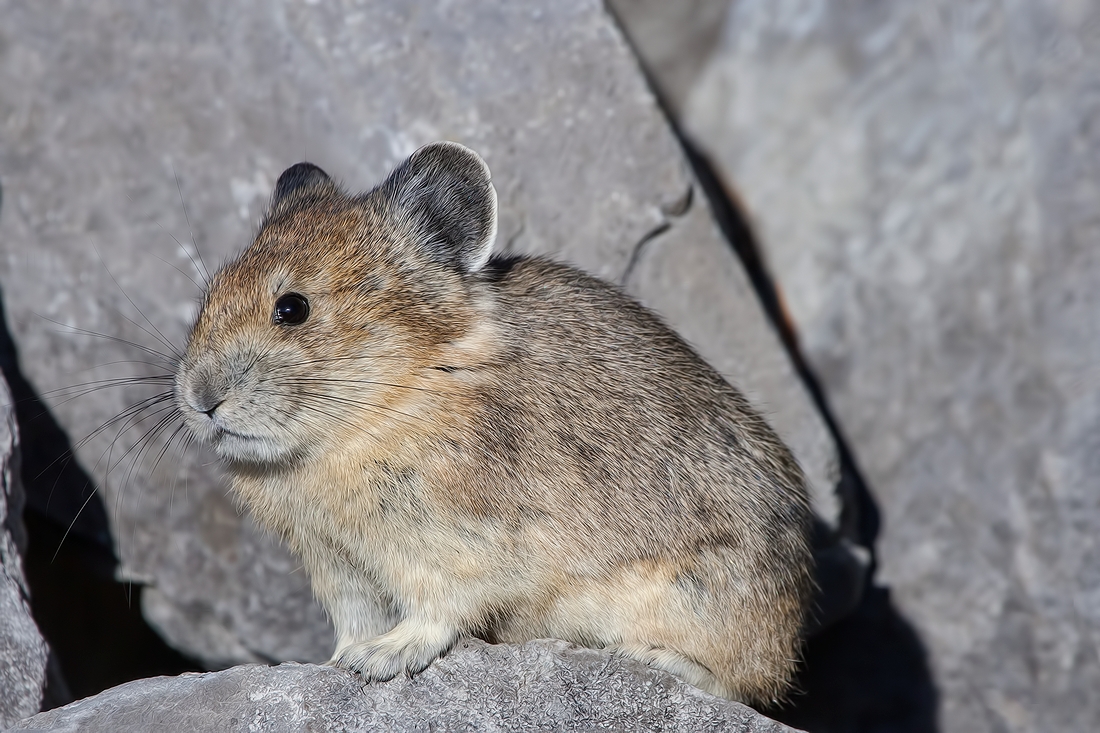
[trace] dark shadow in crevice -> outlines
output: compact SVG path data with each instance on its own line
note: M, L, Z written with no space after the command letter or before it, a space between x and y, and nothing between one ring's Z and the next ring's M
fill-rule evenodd
M875 546L882 525L878 506L861 473L819 380L801 351L796 330L760 250L739 200L706 156L682 130L645 65L644 55L633 49L658 104L665 113L723 235L740 260L766 314L836 445L840 470L836 491L843 505L838 535L872 553L860 601L848 615L815 632L806 644L804 660L790 701L762 711L784 723L816 733L864 733L893 731L932 733L937 730L938 693L931 672L926 649L916 630L894 607L888 589L874 584ZM629 30L608 3L604 5L620 26L628 43L633 44Z
M796 680L796 691L785 705L761 709L767 715L791 726L816 733L926 733L938 730L937 721L938 694L930 673L925 648L916 631L895 609L886 588L869 585L854 612L811 638L806 646L803 666Z
M73 457L71 441L22 372L15 343L9 331L0 292L0 369L12 392L20 438L21 476L26 498L23 517L28 539L24 568L30 590L33 617L52 650L43 707L44 711L137 678L202 670L198 664L167 645L145 621L141 612L142 585L117 581L118 563L105 509L92 479Z

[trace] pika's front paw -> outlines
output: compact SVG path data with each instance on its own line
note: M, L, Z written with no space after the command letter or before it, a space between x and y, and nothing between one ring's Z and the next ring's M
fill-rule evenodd
M330 664L357 672L370 681L387 681L403 672L411 676L423 670L452 647L459 634L452 628L442 624L406 619L386 633L364 642L351 643L337 649Z

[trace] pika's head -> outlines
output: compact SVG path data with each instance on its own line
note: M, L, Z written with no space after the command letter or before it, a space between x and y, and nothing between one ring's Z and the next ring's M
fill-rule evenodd
M189 429L231 463L288 464L353 435L381 431L395 421L414 419L405 408L429 376L449 372L447 345L463 338L477 317L472 286L490 255L496 231L496 196L487 166L477 154L459 144L443 142L420 148L368 194L347 195L320 168L305 162L291 167L279 177L265 221L252 245L211 279L176 375L175 399Z

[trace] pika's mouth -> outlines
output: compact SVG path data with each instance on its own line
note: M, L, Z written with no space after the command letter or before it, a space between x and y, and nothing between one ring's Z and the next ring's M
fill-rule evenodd
M215 425L214 430L213 439L217 441L225 439L230 439L246 441L261 441L267 439L262 436L251 435L230 430L222 426Z

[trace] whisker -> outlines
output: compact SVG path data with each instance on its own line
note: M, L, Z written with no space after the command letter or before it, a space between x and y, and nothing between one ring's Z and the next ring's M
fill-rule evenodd
M56 458L41 471L35 478L39 479L43 475L59 461L63 460L67 461L75 456L76 451L103 432L117 423L153 406L158 403L167 400L172 396L172 392L165 392L145 399L131 405L118 414L103 423L79 441L66 453Z
M156 423L143 434L139 437L137 441L120 456L113 464L107 463L107 476L119 466L126 457L136 449L140 451L134 457L139 458L141 454L147 447L146 439L150 434L159 429L165 424L176 417L173 412L158 419ZM142 417L124 430L116 437L119 438L131 429L139 425L146 420L150 419L171 409L172 408L163 408L153 413Z
M97 364L68 373L71 374L80 374L93 371L99 369L110 366L127 365L141 365L160 368L164 365L153 362L135 359L128 360L118 360L110 362L105 362Z
M135 442L112 466L110 454L107 459L107 466L104 478L106 482L110 480L110 475L113 469L118 466L135 447L141 446L116 493L115 508L116 524L120 528L118 542L120 558L124 557L123 534L123 512L126 486L131 485L134 470L141 461L141 457L150 444L150 436L154 436L171 420L175 417L174 409L169 414L160 419ZM153 415L141 417L135 424L120 431L111 445L111 452L118 439L133 427L168 408L164 408Z
M122 314L123 317L149 336L157 339L169 349L178 358L182 358L175 346L171 343L155 325L134 302L118 282L114 275L107 266L94 242L92 244L93 249L96 253L101 265L112 280L118 290L149 325L156 334L152 333L136 322Z
M66 529L55 551L52 561L55 561L62 546L84 510L95 494L101 490L98 485L93 485L92 490L75 514L72 520ZM90 434L77 444L65 455L58 458L51 462L50 466L56 464L59 459L64 458L66 465L75 455L75 450L92 438ZM116 437L104 453L109 454L118 438L126 431L120 429L120 433ZM103 425L107 426L117 421L122 416L117 416ZM51 490L50 495L47 500L48 503L52 497L53 491L56 487L56 479L54 486ZM98 466L103 459L102 453L99 459L94 466ZM119 536L120 548L120 556L121 554L121 544L122 538ZM105 481L110 473L109 468L105 476ZM41 472L44 473L49 467L49 466ZM108 456L108 466L110 462L110 458ZM101 429L97 429L97 433Z
M132 406L103 424L75 445L73 452L87 444L92 439L109 428L119 425L119 430L109 447L103 451L113 450L117 440L135 426L167 410L173 409L172 405L165 406L151 413L146 413L159 402L149 402L151 403ZM103 453L93 468L99 466L103 459ZM108 473L111 465L108 463Z
M99 390L131 384L143 384L147 382L152 382L162 384L169 384L175 381L171 377L162 380L158 377L142 377L120 378L113 380L101 380L105 382L116 382L112 384L103 384L95 386L97 382L90 382L72 385L15 400L7 406L23 405L40 403L44 399L49 402L49 407L55 407ZM49 408L44 406L43 410L30 416L33 421L49 413ZM69 395L70 390L81 388L81 391Z
M152 256L170 267L174 269L190 281L198 290L203 291L204 287L197 282L188 274L183 270L174 264L158 256L154 255Z
M298 384L352 384L389 387L438 394L439 391L424 387L420 387L370 380L345 379L318 377L306 377L298 380Z
M182 355L171 342L157 331L156 334L152 333L142 325L126 315L115 310L119 316L155 340L161 342L168 348L171 353L170 355L165 355L168 359L182 360ZM142 317L148 320L144 313L138 310Z
M336 413L324 409L316 404L317 400L307 395L308 399L303 401L304 406L311 411L319 413L344 426L350 429L356 429L355 425ZM274 405L271 408L276 412L283 415L288 418L294 417L294 413L290 410ZM267 391L260 390L261 395Z
M164 444L161 450L157 455L150 469L150 476L154 473L170 448L172 440L186 427L181 421L169 435ZM179 417L177 415L171 417Z
M379 411L391 412L409 419L427 423L431 423L431 421L421 417L409 414L395 408L375 404L359 400L342 397L336 397L322 393L306 391L300 391L297 396L303 396L315 399L327 400L339 404L345 403Z
M177 244L182 252L186 255L191 262L196 272L204 279L204 283L208 282L204 275L205 265L201 270L188 250L176 236L170 232L157 220L157 226ZM182 273L198 287L201 292L205 290L204 285L200 285L186 273ZM181 273L184 271L180 270Z
M120 489L120 495L126 486L131 486L134 473L138 466L142 465L148 450L154 443L157 437L178 415L170 413L159 420L139 438L136 444L142 446L134 456ZM152 471L146 475L151 479ZM115 464L121 463L124 457Z
M93 387L85 390L79 393L60 398L51 399L50 402L52 407L60 406L101 390L108 389L115 387L125 386L127 385L103 385L105 386ZM160 399L167 400L171 399L172 392L161 393ZM45 409L34 417L37 418L47 414L49 409ZM132 405L125 409L131 409Z
M182 190L178 174L173 167L173 174L176 184L186 222L193 247L201 265L201 270L200 275L204 278L204 283L209 284L212 278L209 271L206 267L200 250L195 240ZM191 255L185 248L184 250L198 272L199 269Z
M168 437L160 453L154 462L149 472L151 477L155 474L161 462L171 448L172 443L186 426L181 422ZM168 512L170 517L173 510L175 488L178 482L178 473L173 476L172 484L169 488L169 508Z
M408 361L412 360L412 357L398 355L376 354L371 355L353 355L334 357L317 358L304 360L296 363L304 365L327 363L338 361L363 360L386 359L391 359Z
M327 417L336 423L350 429L354 430L356 426L345 418L342 417L337 414L316 405L310 405L308 409L314 412L319 413ZM289 413L285 413L289 417Z
M159 220L155 220L156 225L176 243L179 248L188 258L191 262L196 272L202 277L205 266L201 270L187 249L178 238L164 227ZM193 278L182 270L166 260L162 260L174 268L190 280L201 291L206 289L197 283ZM126 194L126 198L133 204L135 204L134 199L130 196ZM176 180L178 191L179 187L178 175ZM204 283L209 281L204 278ZM187 218L185 209L185 219ZM175 175L174 168L172 173ZM188 228L190 224L188 220ZM196 252L198 252L197 245Z
M115 496L114 508L115 512L115 524L118 529L116 541L119 560L123 561L125 556L124 549L124 534L122 522L121 508L120 504L125 487L121 485ZM105 487L109 487L111 461L116 443L124 431L128 431L129 427L124 424L94 466L93 471L98 467L105 455L107 469L104 475L103 483Z
M113 457L115 447L120 439L133 428L171 408L163 408L153 413L145 415L138 413L132 414L120 428L109 445L100 455L93 467L93 471L101 465L105 465L104 479L105 483L109 481L111 473L118 465L139 443L133 445L117 461Z
M174 369L177 363L177 359L144 345L118 337L100 333L68 325L54 320L40 314L35 314L40 318L63 328L70 332L94 337L123 344L130 347L143 351L161 359L168 366Z
M60 388L41 393L41 397L65 397L69 399L85 395L101 389L134 385L149 384L172 384L175 378L171 375L152 375L150 376L142 376L122 377L91 381L73 384ZM76 395L69 394L74 390L80 390Z
M56 561L62 547L64 543L83 511L91 500L100 490L98 486L92 486L92 490L76 512L73 519L69 524L59 541L57 548L51 559L51 563Z
M183 438L181 442L181 455L187 453L193 444L195 439L194 434L187 430L182 432ZM177 474L172 486L170 496L170 507L174 498L174 494L178 481L179 474ZM189 488L189 483L185 479L185 494Z

